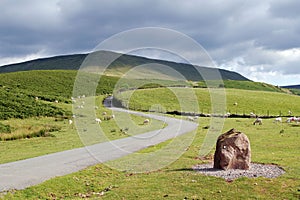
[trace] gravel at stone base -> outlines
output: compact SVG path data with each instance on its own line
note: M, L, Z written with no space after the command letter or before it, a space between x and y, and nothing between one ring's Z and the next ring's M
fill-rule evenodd
M233 180L237 178L243 177L254 178L258 177L275 178L285 173L285 171L280 167L276 165L268 164L263 164L251 163L250 165L250 169L248 170L244 170L234 169L228 170L214 169L212 163L208 164L203 164L194 166L193 169L194 170L202 174L204 174L210 176L214 176L223 178L226 180Z

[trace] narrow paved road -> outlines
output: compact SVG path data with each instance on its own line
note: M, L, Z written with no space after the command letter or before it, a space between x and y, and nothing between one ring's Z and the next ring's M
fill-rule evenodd
M151 114L147 114L115 108L110 108L118 111L129 112L133 114L145 116L146 117L164 121L169 125L163 129L149 132L132 137L125 138L76 149L55 153L33 158L9 163L3 164L0 165L0 191L6 191L12 189L23 189L30 186L38 184L44 181L57 176L61 176L75 172L96 164L116 159L142 149L159 143L194 130L197 128L197 124L192 122Z

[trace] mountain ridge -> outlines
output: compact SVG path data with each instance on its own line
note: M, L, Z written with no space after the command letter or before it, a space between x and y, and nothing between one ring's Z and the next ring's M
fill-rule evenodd
M218 79L216 71L218 71L221 76L223 80L241 80L250 81L249 79L236 72L223 69L207 67L203 66L197 66L198 72L193 65L185 63L179 63L172 61L162 60L133 55L123 54L107 51L96 51L97 56L101 56L102 59L107 60L112 57L118 58L112 62L106 70L112 74L116 74L121 75L126 73L130 69L137 66L144 66L149 65L145 73L148 74L154 72L152 75L155 77L158 74L165 73L163 74L168 75L168 72L161 71L161 69L153 67L153 64L166 65L183 75L185 79L195 81L200 81L204 79L200 74L205 74L205 79ZM23 62L0 66L0 73L5 73L22 71L41 70L78 70L81 65L90 54L73 54L69 55L61 55L50 57L45 58L41 58Z
M279 87L290 89L300 89L300 84L296 85L291 85L281 86Z

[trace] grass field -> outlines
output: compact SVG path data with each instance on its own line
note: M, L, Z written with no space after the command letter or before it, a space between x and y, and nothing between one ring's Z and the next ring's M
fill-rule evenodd
M141 110L151 110L156 105L160 105L160 110L170 111L174 111L174 110L186 112L192 112L209 114L212 112L211 103L211 94L222 96L226 97L226 106L219 112L222 114L229 112L233 114L244 114L248 115L252 112L258 115L271 115L275 116L280 115L287 116L289 110L296 116L300 115L300 97L298 96L284 93L263 91L232 89L213 89L209 90L205 88L190 89L190 88L160 88L156 89L150 89L130 91L114 95L115 97L123 101L130 109Z
M249 81L227 80L223 80L223 84L219 81L207 80L209 81L203 82L205 81L201 81L197 83L198 85L196 86L204 88L208 86L207 85L216 87L225 88L230 88L248 90L264 91L277 92L286 92L286 90L278 87L278 86L271 85L266 83Z
M47 154L61 151L81 147L90 144L96 143L101 141L94 140L87 143L83 143L78 134L75 125L68 123L68 119L51 117L33 117L35 118L19 119L14 119L2 120L1 124L8 125L12 128L11 133L0 133L0 138L22 136L16 140L2 141L0 139L0 156L1 158L0 163L4 163L24 159ZM131 115L127 116L119 112L114 112L116 120L103 120L104 117L101 113L106 112L108 116L113 114L110 110L101 106L104 96L99 96L96 100L96 104L100 107L95 111L97 116L102 119L100 126L103 134L110 140L122 138L146 132L152 130L156 130L164 127L165 125L163 121L153 120L147 125L142 125L144 118L139 116ZM33 135L35 133L41 130L45 129L45 127L54 127L58 129L50 132L46 137ZM62 109L71 111L72 104L59 103L55 105ZM121 128L128 129L127 133L121 132ZM96 125L94 118L90 121ZM128 117L132 118L128 124Z
M198 164L210 162L211 154L205 159L199 159L199 151L207 130L203 128L209 124L209 118L200 118L200 125L194 141L182 156L172 164L160 170L147 173L140 173L122 172L111 169L103 163L63 177L58 177L36 186L20 191L13 191L8 193L4 199L77 199L85 198L99 199L208 199L300 199L300 172L299 157L300 153L299 142L300 137L299 133L300 129L300 125L282 124L275 124L271 119L265 120L262 126L252 126L252 119L226 119L223 131L224 132L233 127L245 133L250 138L252 153L252 161L255 162L268 164L273 163L283 167L286 173L280 177L271 179L261 177L252 179L246 178L241 178L237 179L232 182L227 182L220 178L204 176L192 170L191 167ZM145 152L154 151L161 148L165 144L161 144L144 151ZM188 134L180 138L188 137L192 135Z
M226 118L222 133L234 127L244 133L250 138L252 153L252 161L265 164L273 163L283 167L286 173L280 177L274 179L260 178L251 179L241 178L231 182L218 178L205 176L191 170L192 166L203 163L211 162L213 150L204 159L198 156L210 122L210 118L200 118L198 131L191 145L180 158L173 163L159 170L145 173L133 173L129 171L118 171L110 168L105 164L100 164L66 176L54 178L39 185L19 191L12 191L0 194L3 199L80 199L84 198L99 199L300 199L300 152L299 143L300 124L273 123L273 119L263 119L263 125L257 126L252 125L253 119L247 118L236 119L232 118ZM0 74L0 103L1 107L0 124L0 139L10 138L15 140L0 141L0 164L84 146L73 123L69 124L67 119L71 119L73 84L76 76L76 71L63 71L38 71ZM235 86L241 89L231 89L237 82L226 81L225 85L226 107L220 113L247 114L253 112L259 115L286 115L290 109L296 117L300 115L300 97L279 91L277 87L271 87L267 85L242 82ZM115 94L127 106L131 109L163 112L176 110L190 112L211 113L211 97L208 88L178 88L172 86L171 90L166 88L131 90L126 92ZM107 138L112 140L129 136L164 127L164 123L153 119L149 125L142 125L144 118L131 115L127 116L122 113L113 113L109 110L100 106L104 96L98 96L95 104L100 107L95 110L95 117L102 119L101 128ZM97 86L96 95L111 93L119 78L104 76L99 85L96 75L84 74L81 82ZM137 85L141 88L150 88L159 85L175 85L179 82L168 81L164 82L150 82L143 80L126 81L120 83L118 90L133 88ZM103 112L107 112L108 117L114 114L119 119L130 118L132 122L109 120L104 120ZM147 153L156 151L167 145L170 141L143 150L139 153ZM213 93L223 98L218 92L223 90L223 87L211 89ZM79 95L90 94L82 88L77 91ZM94 118L87 118L91 125L97 126ZM186 134L178 139L183 141L193 134ZM257 91L256 85L262 90L271 88L271 91ZM180 86L189 86L187 82L180 82ZM101 140L88 141L91 145ZM180 108L178 98L183 103ZM60 103L53 103L56 99ZM37 102L34 97L40 98ZM45 135L39 133L48 133Z

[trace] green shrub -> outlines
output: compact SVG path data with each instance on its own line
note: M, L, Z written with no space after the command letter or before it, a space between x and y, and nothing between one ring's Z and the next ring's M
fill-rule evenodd
M11 133L11 127L8 125L6 125L0 122L0 133Z

